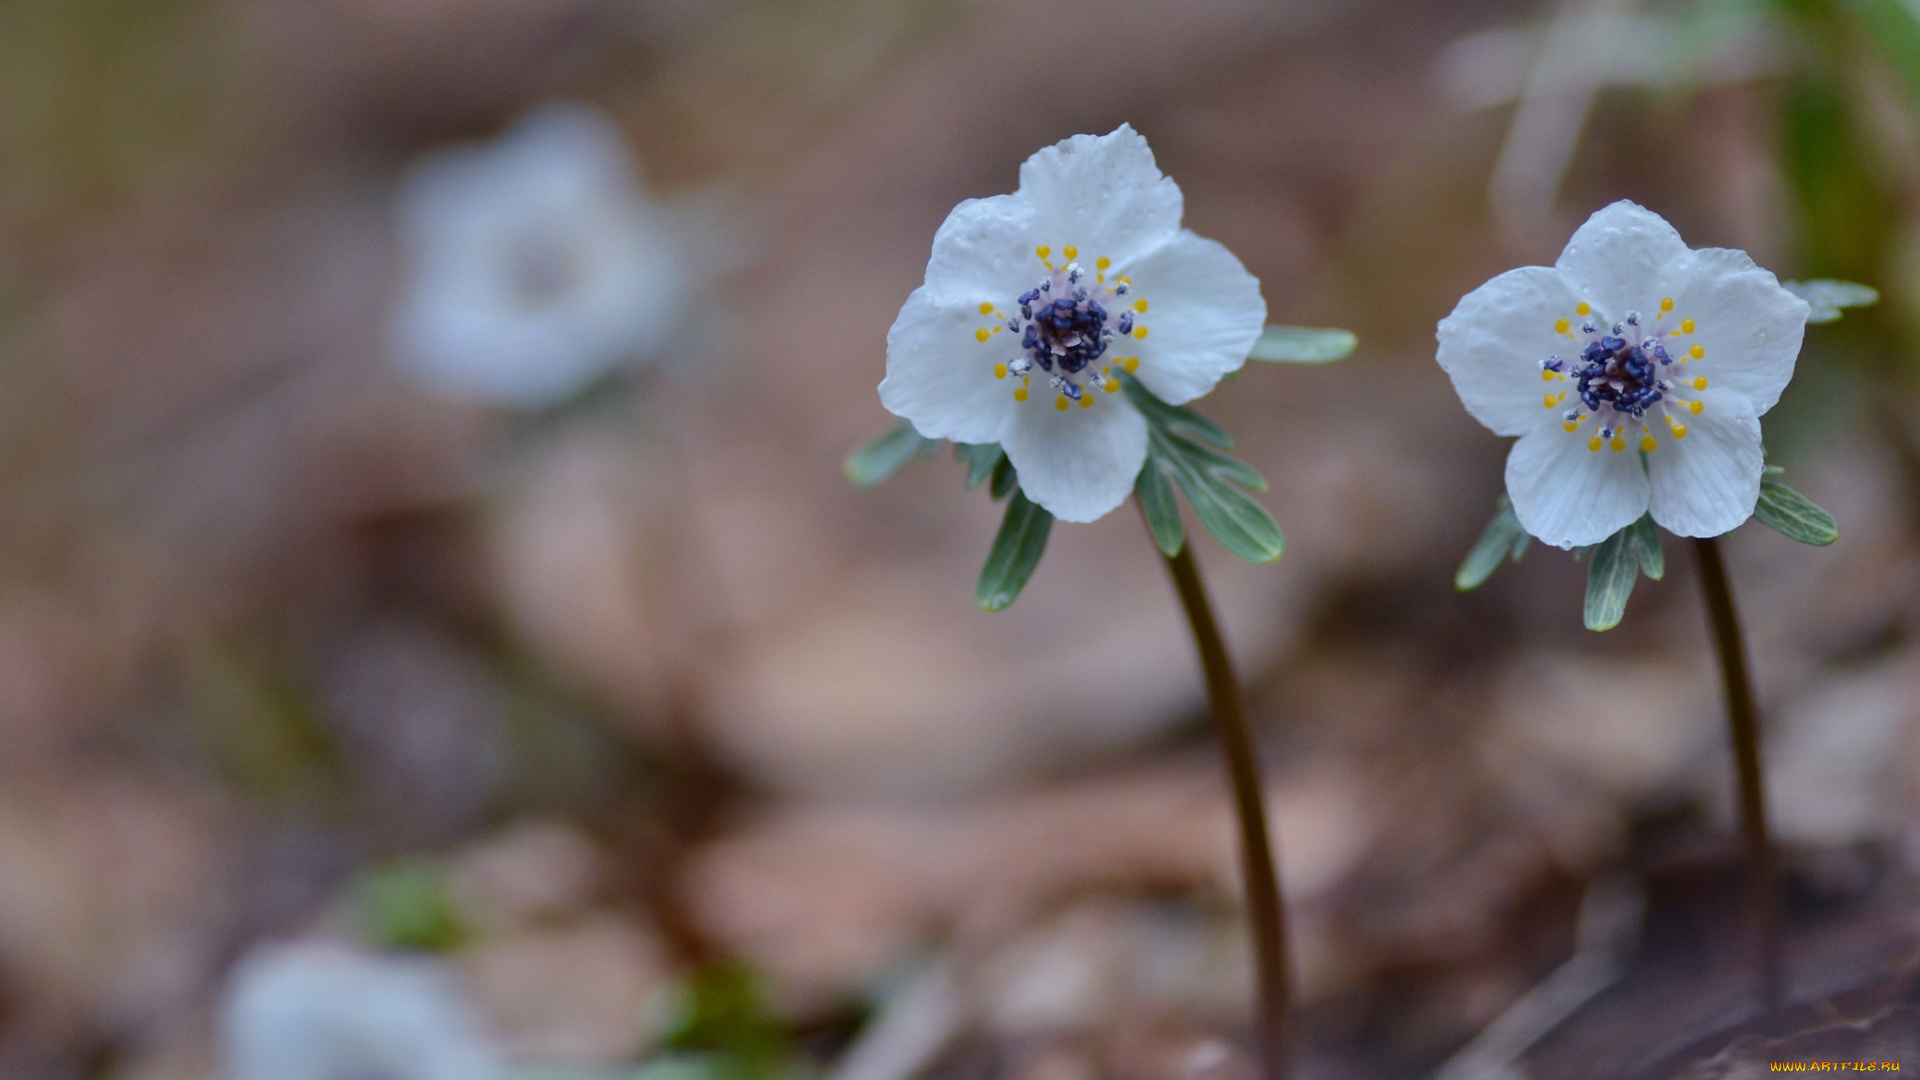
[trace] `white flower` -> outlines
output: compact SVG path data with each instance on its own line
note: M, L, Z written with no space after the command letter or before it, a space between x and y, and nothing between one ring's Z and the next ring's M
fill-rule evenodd
M1075 135L1026 160L1016 193L961 202L936 233L924 284L910 295L888 335L887 373L879 388L883 404L928 437L1003 445L1028 497L1064 521L1090 521L1117 507L1131 490L1147 452L1147 422L1118 390L1117 370L1131 372L1148 390L1169 403L1181 404L1207 393L1223 375L1243 365L1266 317L1257 282L1225 247L1180 228L1183 198L1175 182L1159 173L1145 138L1125 124L1107 136Z
M1471 415L1499 435L1520 436L1507 458L1506 483L1519 522L1532 536L1563 548L1600 542L1646 513L1675 535L1702 537L1722 535L1747 520L1755 508L1763 466L1758 417L1774 405L1793 372L1810 307L1738 249L1689 249L1664 218L1624 200L1599 211L1576 231L1554 267L1524 267L1502 274L1464 297L1438 328L1438 358Z
M407 265L394 333L399 356L427 382L452 396L534 408L563 401L617 366L657 352L673 332L689 288L671 213L641 191L627 144L615 123L601 113L582 105L555 105L528 114L492 143L439 150L424 156L401 181L396 212Z
M498 1080L504 1073L477 1020L445 966L429 959L382 956L328 943L260 945L236 965L221 1011L227 1080L466 1080Z

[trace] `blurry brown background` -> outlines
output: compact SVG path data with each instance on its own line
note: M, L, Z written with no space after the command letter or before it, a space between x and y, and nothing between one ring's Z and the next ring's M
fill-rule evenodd
M1707 1025L1743 993L1729 927L1735 869L1716 687L1685 549L1606 636L1580 628L1583 566L1545 550L1462 597L1450 578L1499 494L1503 445L1467 417L1432 358L1432 327L1462 293L1508 265L1550 261L1579 219L1617 196L1653 205L1695 245L1738 245L1785 276L1835 272L1881 286L1883 308L1811 335L1802 375L1767 427L1775 461L1843 523L1840 544L1818 551L1748 528L1729 543L1769 723L1777 826L1789 850L1802 994L1868 984L1912 950L1919 666L1910 402L1902 366L1915 142L1898 77L1864 67L1840 81L1878 202L1864 268L1827 265L1806 238L1813 190L1782 147L1808 68L1792 33L1767 34L1667 80L1602 79L1565 176L1535 222L1498 224L1486 207L1529 57L1479 32L1542 26L1534 5L1318 0L1020 4L990 0L10 0L0 24L0 1076L204 1077L219 1068L212 1008L226 966L258 938L334 930L354 876L403 856L462 882L473 930L449 953L515 1060L614 1067L650 1051L649 996L714 957L743 958L801 1053L831 1064L900 966L942 955L960 965L969 1018L936 1067L978 1076L1204 1075L1220 1069L1247 1007L1229 836L1192 648L1135 514L1062 528L1021 601L991 617L970 602L998 511L945 456L871 492L847 486L840 459L888 421L875 395L889 322L920 277L933 230L958 199L1012 190L1019 162L1042 144L1131 121L1186 192L1188 226L1228 244L1261 280L1273 321L1354 328L1361 349L1336 367L1253 366L1202 403L1268 478L1288 553L1262 569L1200 544L1260 719L1296 924L1310 1075L1413 1076L1437 1065L1568 956L1586 884L1623 873L1648 896L1640 982L1615 993L1616 1013ZM532 419L444 401L407 381L385 344L397 276L391 186L423 149L491 135L532 104L591 100L621 122L654 194L711 201L745 265L691 301L711 337L577 408ZM1637 1021L1596 1016L1555 1060L1590 1062ZM546 912L487 929L488 903Z

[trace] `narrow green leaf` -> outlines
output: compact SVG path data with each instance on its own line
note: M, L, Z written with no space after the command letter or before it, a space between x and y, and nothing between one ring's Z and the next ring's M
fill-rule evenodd
M1776 481L1762 479L1754 517L1759 522L1798 542L1816 546L1827 546L1838 539L1837 523L1831 515L1793 489Z
M956 460L966 463L969 467L965 486L970 490L975 489L993 473L1005 454L998 443L980 444L970 444L954 443L954 451Z
M1496 512L1478 540L1456 572L1454 581L1457 591L1469 591L1483 584L1506 558L1518 562L1531 538L1520 525L1508 497L1503 493L1498 500Z
M1591 549L1584 615L1586 628L1600 632L1615 627L1622 620L1627 603L1641 570L1632 535L1635 526L1629 525Z
M1203 470L1257 492L1266 492L1269 486L1259 472L1240 460L1217 452L1194 442L1177 438L1162 439L1162 445L1190 467Z
M1027 583L1043 554L1053 521L1052 515L1026 498L1023 492L1016 489L981 572L976 588L976 602L986 611L1000 611L1011 605Z
M1841 319L1842 309L1869 306L1880 300L1878 291L1867 285L1835 279L1816 279L1807 281L1792 281L1783 283L1784 288L1807 301L1812 309L1807 320L1811 324L1829 323Z
M1330 328L1322 329L1275 325L1268 325L1252 347L1250 359L1263 361L1317 364L1339 360L1352 353L1357 343L1357 337L1350 331Z
M1222 450L1232 449L1234 442L1224 429L1187 407L1169 405L1154 395L1135 379L1129 376L1122 376L1121 381L1128 398L1142 413L1152 426L1202 441Z
M1652 580L1658 581L1664 578L1665 563L1657 526L1649 514L1644 515L1629 528L1637 551L1637 559L1641 572Z
M1276 560L1283 553L1284 539L1279 527L1261 506L1210 472L1174 461L1173 477L1205 528L1233 554L1251 563L1262 564Z
M991 497L996 501L1003 498L1016 487L1018 478L1016 470L1009 459L1003 455L993 469L990 486Z
M1155 452L1150 448L1147 458L1136 481L1135 491L1157 545L1168 557L1178 554L1185 542L1185 532L1173 487Z
M938 445L938 440L924 439L910 422L903 420L891 430L870 440L848 456L843 465L843 473L854 486L862 488L873 487L892 477L918 456L929 456Z

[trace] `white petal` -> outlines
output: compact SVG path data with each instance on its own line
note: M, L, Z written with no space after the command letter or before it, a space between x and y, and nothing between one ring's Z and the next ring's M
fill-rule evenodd
M1648 510L1648 481L1637 452L1615 451L1605 446L1597 452L1589 450L1590 429L1571 434L1556 426L1538 428L1521 438L1512 448L1506 466L1506 485L1521 526L1543 542L1564 548L1598 543L1637 519Z
M1696 342L1703 348L1704 356L1681 369L1686 377L1707 376L1712 387L1737 392L1748 398L1757 416L1769 411L1793 374L1809 311L1808 303L1781 287L1772 273L1754 264L1744 251L1710 248L1692 252L1683 272L1673 275L1675 310L1659 322L1674 330L1680 317L1693 318L1697 333L1667 340L1669 350L1677 357Z
M1135 295L1149 301L1149 310L1135 319L1150 330L1146 338L1115 341L1113 353L1139 355L1138 379L1160 399L1180 405L1210 391L1223 375L1242 366L1265 324L1266 308L1256 280L1225 246L1183 230L1173 239L1136 262L1130 272Z
M1449 375L1468 412L1498 435L1522 435L1542 425L1547 412L1543 396L1571 388L1570 382L1543 382L1539 361L1556 354L1571 361L1579 355L1580 343L1554 331L1557 319L1577 320L1574 295L1560 272L1546 267L1522 267L1499 275L1461 299L1452 313L1438 325L1438 362Z
M1100 394L1091 409L1072 406L1063 412L1055 408L1054 393L1036 379L1033 399L1017 407L1002 442L1026 496L1064 522L1092 522L1120 505L1129 493L1146 458L1148 435L1146 421L1121 394Z
M977 305L985 300L1006 307L1015 296L1036 284L1046 272L1034 253L1032 205L1018 195L1002 195L960 202L949 214L936 233L924 283L940 302Z
M974 307L937 303L926 285L912 293L887 335L887 374L878 388L884 408L911 421L923 436L973 443L999 442L1016 403L1011 396L1017 378L996 379L993 367L1018 353L1017 345L1004 330L981 343L974 332L988 320Z
M1760 425L1753 409L1743 394L1710 391L1700 395L1705 407L1702 414L1684 419L1689 432L1683 439L1661 438L1659 448L1648 455L1652 513L1657 523L1677 535L1695 537L1717 536L1733 529L1753 515L1763 469Z
M1609 321L1621 321L1630 309L1651 316L1664 269L1690 254L1678 232L1658 214L1623 199L1595 212L1574 234L1555 264L1581 299L1593 305L1597 314Z
M1125 124L1106 136L1077 135L1034 153L1021 167L1019 195L1032 203L1038 227L1049 235L1039 241L1058 249L1070 244L1078 247L1083 262L1104 256L1113 260L1116 272L1126 272L1132 261L1175 237L1182 214L1184 200L1176 183L1159 172L1145 138Z

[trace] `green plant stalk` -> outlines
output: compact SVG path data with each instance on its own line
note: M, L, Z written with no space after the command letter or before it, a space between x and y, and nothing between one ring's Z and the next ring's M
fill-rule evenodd
M1285 911L1264 804L1261 773L1238 682L1189 543L1172 556L1164 556L1189 623L1199 653L1216 722L1217 731L1233 793L1240 836L1244 883L1259 989L1254 1035L1264 1080L1285 1080L1290 1075L1288 1024L1291 1002Z
M1783 965L1781 932L1771 842L1768 828L1757 713L1747 668L1741 629L1717 540L1710 537L1694 539L1700 576L1723 679L1738 781L1740 821L1747 851L1750 914L1763 1003L1770 1013L1778 1008L1782 999Z

